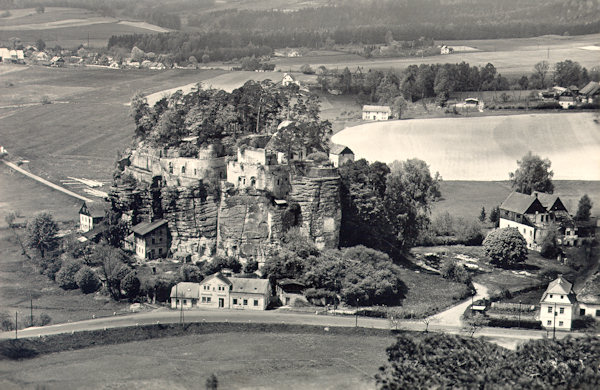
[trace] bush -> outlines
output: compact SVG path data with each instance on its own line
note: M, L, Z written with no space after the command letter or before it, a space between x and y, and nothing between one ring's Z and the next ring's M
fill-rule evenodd
M81 291L85 294L96 292L100 286L100 280L96 274L89 266L84 266L76 273L75 277L77 284Z
M547 233L544 237L542 241L540 253L544 258L551 259L556 257L561 251L558 245L557 240L557 236L556 231L552 230Z
M56 280L56 275L62 267L62 262L60 258L56 256L45 256L47 257L37 259L37 265L39 268L39 272L47 277L52 280Z
M490 263L504 267L509 267L524 262L527 257L527 248L525 239L524 239L516 228L504 228L500 229L497 229L489 233L485 239L483 245L487 255L491 259Z
M336 294L330 291L323 289L310 288L305 291L304 295L312 304L319 305L334 304L337 302L337 298Z
M326 153L317 151L317 152L310 153L306 158L313 161L317 163L322 163L327 162L329 161L329 157Z
M468 272L463 265L458 264L455 260L447 260L443 265L441 269L441 273L444 278L458 282L467 284L471 282L471 278Z
M48 96L47 95L43 95L45 96L42 96L41 101L40 99L41 104L45 105L49 104L53 103L52 102Z
M76 278L76 273L80 270L82 266L81 262L75 260L71 260L64 263L60 269L56 274L56 281L62 289L69 290L78 288L78 284Z
M192 282L197 283L202 281L203 277L202 273L199 267L195 265L189 264L184 264L178 269L177 277L180 282Z
M545 110L554 109L560 109L562 108L558 102L542 102L532 107L535 109Z
M538 321L522 319L519 321L515 319L499 318L489 318L486 326L493 327L512 328L516 328L518 327L526 329L542 329L541 322L542 321Z
M0 330L5 331L10 331L14 330L14 325L13 316L5 312L0 312Z
M39 325L41 326L45 326L51 323L52 320L50 316L46 313L41 313L39 319Z
M132 271L126 275L123 279L121 283L121 287L124 292L126 297L131 301L137 297L140 292L141 282L137 276L135 271Z

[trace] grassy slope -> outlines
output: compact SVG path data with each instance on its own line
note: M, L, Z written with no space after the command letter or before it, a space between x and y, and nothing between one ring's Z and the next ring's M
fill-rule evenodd
M509 172L516 168L516 161L526 154L529 150L551 160L556 179L569 180L600 180L600 126L594 113L560 113L523 115L420 119L368 123L344 130L333 137L335 142L347 145L354 151L357 157L388 162L416 157L425 160L430 166L432 171L438 171L447 180L504 180Z
M394 340L392 336L372 336L350 337L346 335L325 335L282 333L227 333L221 334L197 335L160 339L50 354L27 361L13 362L3 362L0 372L0 387L26 383L30 385L46 384L60 389L92 388L175 389L202 388L207 377L213 373L218 377L219 388L320 389L362 389L374 387L373 375L386 360L385 350Z

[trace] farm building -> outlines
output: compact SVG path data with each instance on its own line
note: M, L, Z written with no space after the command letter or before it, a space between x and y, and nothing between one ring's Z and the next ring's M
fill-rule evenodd
M65 65L65 61L63 58L63 57L58 56L54 56L50 61L50 66L55 67L64 67Z
M391 115L391 109L389 106L369 105L364 105L362 111L362 120L388 120Z
M592 103L600 98L600 83L594 81L590 81L586 86L582 88L579 92L582 102L587 103Z
M541 243L543 239L550 230L549 229L558 227L558 243L564 245L571 245L575 246L579 244L579 238L577 234L577 228L564 204L557 195L535 192L531 195L514 192L512 192L500 207L500 228L512 227L517 228L526 241L528 248L537 251L541 250Z
M226 276L219 272L205 278L201 283L180 283L173 287L171 291L171 307L188 309L195 308L227 308L247 310L265 310L270 302L271 292L270 282L266 279L238 278L239 277Z
M331 146L329 153L329 160L333 163L334 167L339 167L350 161L354 161L355 156L351 149L347 147L342 145L335 144Z
M167 220L160 219L153 222L142 222L132 227L133 237L133 242L136 255L141 259L153 259L167 256L169 244L168 229Z
M454 49L453 48L446 45L442 45L440 48L440 54L444 55L448 54L452 54L454 51Z
M23 50L10 50L6 48L0 48L0 62L7 63L16 63L23 64L24 62L24 54Z
M600 321L600 273L597 273L585 283L576 295L578 306L578 314L581 316L590 316Z
M283 87L285 87L293 84L294 85L300 86L300 84L291 74L287 73L285 73L282 79L282 81L281 83Z
M86 232L90 231L96 227L98 223L102 221L105 215L105 209L100 205L96 203L92 203L88 206L84 201L79 211L80 219L80 232Z
M577 300L572 288L572 284L560 275L553 281L549 284L540 301L540 320L543 327L548 329L571 330L572 322L575 315L575 311L577 307Z

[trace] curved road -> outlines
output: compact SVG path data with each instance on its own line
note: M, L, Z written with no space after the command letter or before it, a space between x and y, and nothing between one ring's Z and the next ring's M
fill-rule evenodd
M478 283L472 283L476 291L476 295L444 311L430 317L429 318L432 323L436 323L443 324L447 326L452 326L459 327L463 325L461 318L466 309L470 306L472 302L484 298L488 298L488 288Z

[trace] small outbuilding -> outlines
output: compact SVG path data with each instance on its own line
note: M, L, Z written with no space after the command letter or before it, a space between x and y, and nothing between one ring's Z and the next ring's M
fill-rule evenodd
M335 144L331 146L329 153L329 160L333 163L334 167L338 167L343 165L350 161L351 162L355 161L355 156L352 150L346 146L342 145Z

